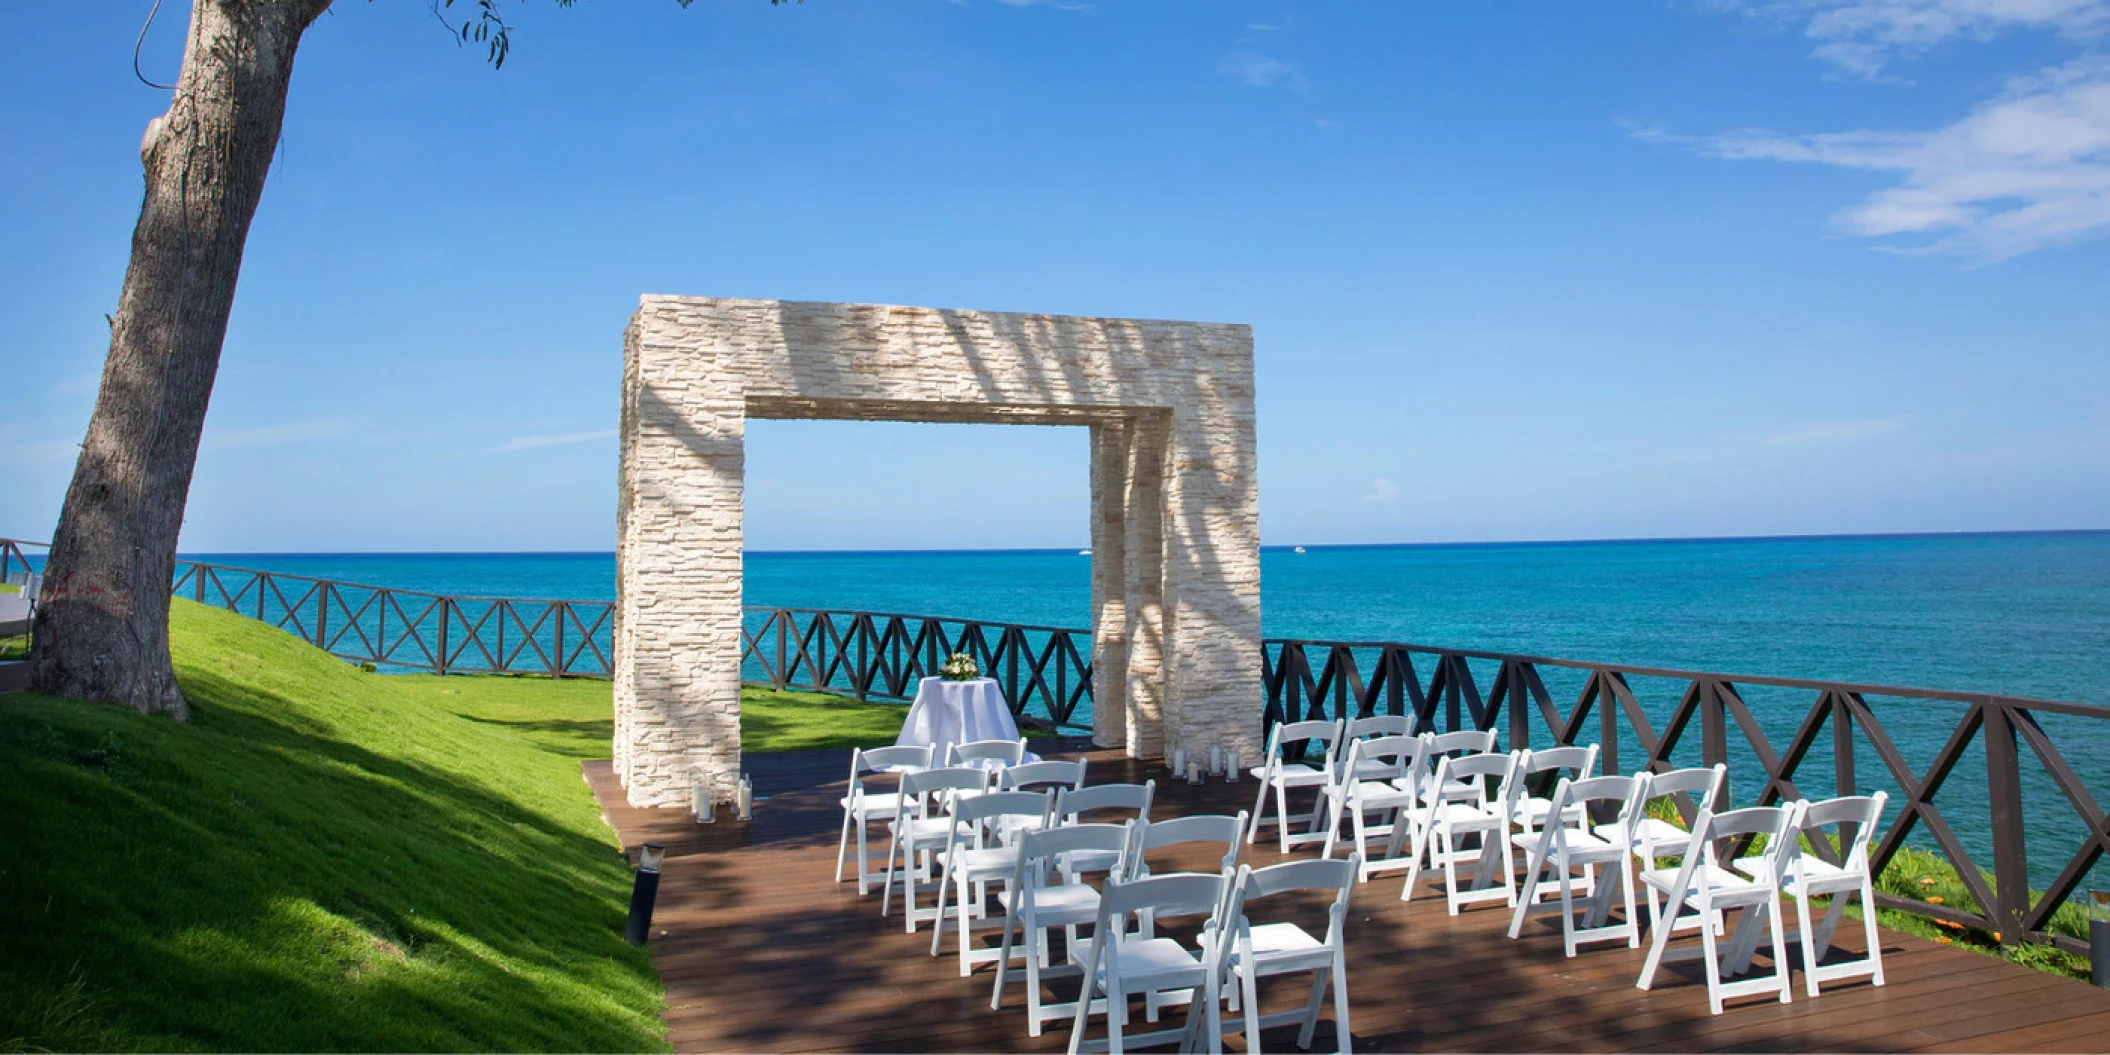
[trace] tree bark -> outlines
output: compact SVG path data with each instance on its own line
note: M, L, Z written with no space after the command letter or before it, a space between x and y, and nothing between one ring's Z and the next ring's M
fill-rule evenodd
M281 131L294 55L302 34L331 0L195 0L182 70L169 110L149 124L142 146L145 192L98 396L50 551L34 635L31 679L38 690L67 697L118 702L148 713L189 714L174 676L167 637L170 583L187 496L235 292L245 242Z

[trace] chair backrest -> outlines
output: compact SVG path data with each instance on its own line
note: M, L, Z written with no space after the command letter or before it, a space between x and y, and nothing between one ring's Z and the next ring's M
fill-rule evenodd
M1485 753L1456 756L1445 755L1438 758L1433 787L1441 789L1453 781L1468 781L1477 788L1483 805L1489 799L1485 778L1494 777L1500 789L1514 789L1514 773L1520 758L1514 753Z
M997 761L1007 765L1017 765L1022 761L1027 741L1022 737L1016 740L985 740L951 744L946 764L956 766L972 762Z
M1421 749L1418 739L1401 735L1388 735L1350 741L1342 767L1336 770L1333 778L1337 784L1352 779L1390 779L1408 776L1410 762L1415 758ZM1375 773L1366 773L1357 778L1350 777L1371 761L1382 763L1384 768Z
M1222 907L1225 883L1236 874L1227 869L1225 874L1182 873L1107 881L1101 895L1101 925L1097 930L1104 934L1109 928L1104 924L1119 920L1130 914L1147 911L1157 920L1186 915L1216 914ZM1121 931L1128 929L1117 926L1112 930Z
M1091 811L1111 809L1135 810L1135 819L1147 819L1154 796L1155 784L1154 779L1141 784L1126 783L1097 785L1078 788L1058 788L1054 816L1058 824L1065 823L1065 818L1078 818Z
M1491 730L1463 730L1442 734L1430 734L1429 757L1486 753L1494 751L1496 744L1496 733Z
M1131 835L1126 824L1091 823L1027 831L1020 834L1020 877L1043 881L1054 863L1065 855L1081 851L1104 851L1119 854L1126 851Z
M1413 715L1373 715L1368 717L1347 720L1344 735L1351 740L1375 736L1414 736L1417 723Z
M1814 802L1804 802L1796 826L1797 833L1815 841L1831 842L1841 850L1842 866L1849 871L1867 872L1868 866L1867 850L1887 801L1887 793L1879 791L1869 796L1849 796ZM1852 826L1836 840L1828 828ZM1797 856L1805 852L1800 847L1800 839L1794 839Z
M951 811L956 819L963 824L977 823L1001 816L1042 817L1046 815L1052 795L1048 791L994 791L956 801Z
M896 767L928 768L931 763L932 749L931 745L899 745L886 747L857 749L853 751L852 766L852 780L865 775Z
M1263 764L1271 766L1281 763L1290 744L1303 743L1308 754L1310 742L1318 742L1324 755L1330 758L1341 735L1341 723L1333 720L1314 720L1278 724L1271 730Z
M1599 751L1597 744L1582 746L1566 746L1525 751L1526 757L1521 767L1522 774L1527 777L1560 770L1568 770L1577 781L1594 777Z
M1680 769L1650 775L1650 799L1682 794L1692 799L1696 806L1718 813L1727 805L1722 799L1726 786L1726 764L1718 762L1715 766Z
M1704 840L1703 855L1709 862L1725 868L1732 865L1756 879L1778 881L1787 856L1795 844L1792 831L1800 811L1799 802L1780 806L1752 807L1719 813L1708 813L1705 826L1695 821L1695 842ZM1763 848L1755 840L1747 844L1739 836L1763 836ZM1722 851L1723 843L1728 843L1728 854Z
M903 774L901 781L901 808L896 812L906 815L927 816L929 799L932 795L947 791L984 791L989 785L989 775L986 771L971 767L950 767Z
M1133 825L1134 840L1124 878L1137 878L1150 874L1147 855L1151 851L1170 846L1197 843L1225 845L1220 864L1223 869L1231 869L1237 864L1248 816L1244 810L1235 816L1207 815L1182 817L1159 822L1139 821Z
M1087 763L1080 761L1045 761L1008 767L999 774L997 787L1003 790L1015 790L1037 785L1058 785L1074 789L1083 787Z
M1618 842L1623 845L1632 841L1633 825L1639 820L1648 796L1648 775L1633 776L1616 775L1577 780L1563 776L1559 781L1551 797L1551 810L1547 819L1547 829L1567 828L1566 815L1572 808L1581 807L1578 823L1585 832L1594 829L1592 804L1606 802L1619 803L1615 823L1619 825Z

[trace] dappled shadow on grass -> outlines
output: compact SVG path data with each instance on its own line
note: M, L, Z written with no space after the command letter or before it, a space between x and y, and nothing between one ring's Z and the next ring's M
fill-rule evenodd
M555 719L533 720L510 720L456 712L456 716L475 724L496 727L530 735L537 744L548 747L569 758L582 759L606 756L613 736L613 723L609 720L577 720Z
M188 727L107 707L19 696L0 702L0 753L12 775L0 785L0 841L11 849L0 882L0 975L17 994L54 989L78 976L98 1012L67 1035L34 1036L18 1022L0 1023L0 1037L48 1047L433 1050L538 1048L628 1050L658 1046L656 986L644 956L620 941L627 877L611 845L471 778L371 751L330 734L330 722L303 714L295 702L209 672L185 670L184 687L199 715ZM9 1017L30 1017L30 1002L0 997ZM83 763L95 743L111 745L98 764Z

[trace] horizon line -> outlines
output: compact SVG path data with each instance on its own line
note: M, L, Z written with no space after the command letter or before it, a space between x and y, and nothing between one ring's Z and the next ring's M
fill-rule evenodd
M1652 536L1598 538L1349 543L1263 543L1262 552L1305 550L1486 548L1693 543L1827 541L2057 536L2110 534L2110 528L2022 529L1973 531L1852 532L1751 535ZM616 550L511 550L201 550L179 553L177 557L258 556L340 556L449 557L478 556L612 556ZM1082 555L1090 547L1044 546L1030 547L871 548L847 549L743 549L743 556L957 555L968 554L1009 555Z

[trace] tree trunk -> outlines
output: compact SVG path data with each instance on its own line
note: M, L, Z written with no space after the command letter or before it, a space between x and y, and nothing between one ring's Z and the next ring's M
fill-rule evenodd
M295 52L302 34L330 0L195 0L182 70L169 110L150 124L141 146L146 189L96 404L49 554L31 656L33 684L39 691L76 698L120 702L143 712L188 716L171 667L167 619L174 558L196 456L236 288L246 238L279 138Z

